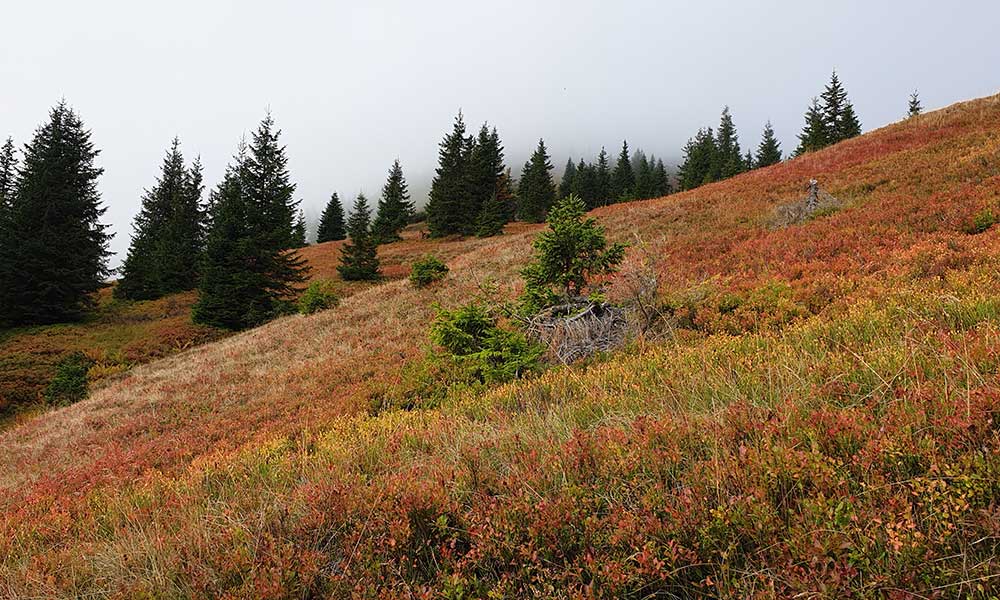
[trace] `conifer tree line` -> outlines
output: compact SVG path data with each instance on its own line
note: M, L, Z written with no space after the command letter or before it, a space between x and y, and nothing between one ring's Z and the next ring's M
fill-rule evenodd
M575 164L571 157L567 162L559 187L558 196L564 198L574 194L582 200L588 209L624 201L648 199L667 195L672 192L671 180L663 161L638 149L630 154L627 140L624 140L613 169L606 151L603 147L594 162L589 163L581 159Z
M705 184L725 179L753 169L772 165L782 161L782 152L771 123L767 122L764 127L756 153L748 149L746 154L742 153L738 133L728 106L723 109L717 130L710 127L701 128L694 137L689 139L683 150L683 161L678 170L678 183L681 189L690 190Z

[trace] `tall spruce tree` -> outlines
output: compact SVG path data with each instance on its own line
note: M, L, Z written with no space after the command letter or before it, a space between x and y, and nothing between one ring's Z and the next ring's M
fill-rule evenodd
M282 313L305 280L308 267L297 253L289 250L296 245L294 221L298 203L293 200L294 186L290 181L284 147L279 144L280 131L275 130L273 120L269 113L254 134L248 147L242 144L235 161L211 197L212 212L199 289L199 298L192 313L196 322L232 329L243 329L263 323Z
M192 317L195 322L232 330L240 330L261 324L271 319L275 309L266 274L261 265L266 259L266 253L257 243L254 227L253 207L244 191L241 172L245 158L242 146L233 165L228 166L223 179L210 194L211 226L208 232L199 285L199 298L193 308Z
M494 202L494 198L497 194L497 185L505 170L503 147L495 127L491 131L485 122L480 129L470 152L466 172L468 196L465 202L466 219L463 225L462 234L478 233L479 227L478 218L473 221L468 221L469 216L477 217L487 203Z
M612 202L619 202L628 200L634 198L635 194L635 177L630 158L627 141L625 139L611 178L611 184Z
M16 191L17 173L17 160L15 147L12 138L8 137L4 144L0 149L0 220L10 213L9 212L13 204L13 198Z
M120 271L120 277L114 292L115 297L136 300L155 299L171 293L195 288L198 281L198 270L204 239L204 216L201 203L203 189L200 160L189 169L181 152L179 139L175 137L162 162L160 174L153 187L144 193L140 210L133 223L133 233L129 249Z
M576 165L571 158L568 158L564 168L561 181L558 190L558 198L564 198L573 192L574 180L577 175L577 169Z
M307 238L307 226L304 212L300 207L293 228L293 243L292 248L303 248L309 245Z
M552 166L543 140L540 139L537 147L530 159L524 166L518 190L519 206L519 218L524 221L535 223L544 222L548 210L556 200L556 189L551 176Z
M570 193L574 194L584 201L589 210L599 205L600 198L597 166L587 163L581 158L575 169L575 175Z
M640 150L636 150L637 157L635 173L635 188L634 197L637 199L646 199L654 197L655 193L655 182L653 170L653 166L645 154Z
M595 200L594 205L605 205L611 202L612 195L612 176L609 159L608 155L604 147L601 148L595 167Z
M722 113L716 141L716 162L713 168L712 180L719 180L728 178L738 174L744 170L744 163L736 129L728 106L725 106Z
M93 305L95 292L103 286L109 271L107 266L109 234L99 221L105 211L97 187L97 181L104 170L94 165L98 152L78 115L63 101L50 111L48 121L37 129L31 142L24 147L22 164L17 177L16 193L10 207L5 231L0 240L0 318L14 325L58 322L80 318Z
M243 188L253 205L259 209L259 217L262 218L271 238L268 242L270 246L280 249L295 248L297 243L294 226L299 202L293 199L295 185L291 183L287 165L286 148L279 143L281 131L276 128L273 118L269 111L252 136L242 170Z
M663 159L657 159L653 176L655 184L655 197L660 197L668 195L672 192L672 188L669 175L662 160Z
M771 122L769 120L763 129L762 136L754 161L754 167L758 168L770 166L781 162L782 158L782 152L780 148L780 144L775 135Z
M343 208L339 200L338 194L334 191L321 216L317 232L317 243L322 243L330 241L342 240L346 238L346 232Z
M829 145L828 132L822 109L818 99L814 98L810 107L805 114L805 125L802 132L798 135L799 145L795 153L796 156L821 149Z
M382 196L378 204L377 214L372 226L372 233L374 240L377 244L389 243L401 239L400 233L407 225L414 211L414 206L410 199L406 181L399 160L396 159L390 169L387 180L382 189Z
M713 171L718 162L718 150L715 137L712 128L704 128L699 130L694 139L689 139L683 150L684 159L678 170L678 176L679 184L682 190L690 190L715 180Z
M432 182L426 209L428 227L431 235L437 237L463 233L467 228L469 216L467 211L468 187L468 178L466 172L466 164L469 158L468 151L472 144L466 137L466 129L462 113L458 112L452 132L446 135L440 144L439 157L439 164Z
M826 134L826 141L827 145L833 144L860 135L861 127L847 93L835 71L821 96L822 102L822 111Z
M910 96L909 100L907 117L910 118L917 116L921 114L923 110L919 97L918 91L915 90Z
M338 271L343 279L348 281L367 280L377 280L380 276L380 266L377 254L377 242L374 238L370 229L371 217L371 212L364 194L359 194L355 202L347 223L347 228L350 239L341 249L342 256Z

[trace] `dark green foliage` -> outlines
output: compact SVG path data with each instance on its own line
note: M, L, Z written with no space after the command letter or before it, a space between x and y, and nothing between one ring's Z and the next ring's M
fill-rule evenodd
M979 234L985 232L996 224L1000 218L989 206L976 213L969 225L965 227L965 232L971 235Z
M432 341L443 348L449 358L462 368L468 378L487 384L500 383L521 377L538 368L544 348L527 340L523 334L503 329L484 306L477 304L469 304L452 310L439 309L431 328L430 336Z
M694 139L689 139L683 150L685 158L679 168L678 177L681 189L689 190L713 181L713 171L717 162L718 151L715 137L711 128L704 128L699 130Z
M12 325L58 322L80 318L94 304L94 293L103 286L109 272L107 265L109 234L99 220L104 213L97 187L97 181L103 170L94 165L98 154L81 120L64 101L50 111L48 121L37 129L31 142L24 147L22 164L17 176L16 192L10 203L0 242L0 317Z
M619 202L629 200L635 198L635 178L629 154L627 139L623 144L617 163L611 176L611 202Z
M503 149L496 128L490 130L485 123L481 128L471 151L466 173L468 193L466 204L467 215L477 217L471 223L467 221L462 233L466 235L473 234L482 235L482 231L496 231L496 219L501 219L500 228L512 217L510 207L505 204L509 199L498 187L506 170ZM498 210L496 205L487 207L488 203L505 203L503 210ZM481 227L483 218L490 222L485 228Z
M307 235L307 228L304 213L300 208L293 227L292 248L302 248L308 246Z
M372 226L372 234L377 245L400 240L400 233L406 226L414 210L414 206L410 199L407 186L399 160L397 158L390 169L389 174L382 190L382 196L378 204L377 214Z
M338 271L344 280L377 280L380 276L380 267L377 255L377 244L370 230L370 224L371 212L364 194L359 194L347 223L347 228L350 239L341 249L342 256Z
M823 116L823 112L818 99L814 98L810 107L805 114L805 125L802 132L798 135L799 145L795 153L796 156L821 149L825 147L830 143L827 136L827 131L826 122Z
M915 90L910 96L909 100L907 117L910 118L917 116L921 114L923 110L919 97L918 92Z
M748 149L746 154L743 160L744 166L744 170L747 171L753 170L755 167L755 162L754 157L752 152Z
M619 243L608 245L603 228L592 218L584 218L586 207L580 198L572 195L560 201L551 209L548 220L549 228L534 240L535 260L521 271L526 283L526 290L522 302L529 311L544 308L560 299L583 295L588 282L595 276L615 271L623 259L625 246Z
M313 280L298 299L298 309L301 314L312 314L319 311L335 307L339 302L332 280Z
M571 193L573 193L575 181L577 174L577 168L572 159L573 158L569 158L564 169L561 181L558 190L558 198L566 198Z
M814 151L861 134L861 124L842 84L834 70L829 82L821 95L822 103L814 98L811 106L805 116L806 123L802 132L799 136L800 144L794 155L798 156L807 152Z
M447 274L449 270L447 266L439 259L432 255L428 254L414 262L410 276L410 281L415 287L422 288L427 286L436 281L443 279Z
M190 169L185 166L179 140L175 138L163 161L160 174L154 186L145 192L140 210L133 223L134 230L128 252L120 271L121 276L114 291L114 297L135 300L155 299L171 293L195 288L198 281L198 270L204 243L204 214L201 204L203 188L200 162L196 160Z
M734 176L744 171L745 164L738 139L738 135L728 105L723 110L720 120L720 124L717 133L715 163L713 167L713 180L717 181Z
M77 402L86 398L88 390L88 372L94 362L81 352L75 352L64 358L57 364L55 375L43 392L46 402L54 406L66 406Z
M17 161L16 152L12 138L8 138L0 150L0 221L8 215L12 206L14 195L16 191L17 175Z
M648 199L656 196L656 183L654 171L654 165L641 150L637 150L636 153L635 186L634 195L635 199Z
M770 166L781 162L782 158L782 153L780 148L780 144L777 139L770 121L768 121L763 129L761 141L758 147L756 156L754 159L754 168L758 168Z
M476 223L476 235L479 237L490 237L502 234L504 226L508 221L508 217L509 211L508 202L495 193L482 204Z
M346 232L343 208L339 200L338 194L334 191L321 216L317 232L317 243L322 243L330 241L342 240L346 238Z
M600 195L598 175L597 167L586 163L581 159L577 167L575 167L575 175L570 193L578 196L584 201L588 208L594 208L604 202Z
M610 203L612 196L612 175L608 155L603 146L598 156L597 162L595 166L595 200L594 205L604 205Z
M668 173L662 160L658 158L653 172L654 188L654 197L659 197L669 195L672 191L672 187Z
M535 223L543 222L548 211L555 200L556 190L551 176L552 166L543 141L540 139L537 147L530 159L524 166L518 190L519 208L519 218L524 221Z
M192 312L195 322L231 329L243 329L260 324L288 311L290 299L297 295L308 269L298 253L288 251L295 242L293 221L297 203L292 200L295 186L290 183L284 148L277 143L281 131L275 131L272 117L268 114L254 134L248 153L242 146L233 166L229 167L224 178L212 195L211 227L208 235L199 290L199 299Z
M469 216L465 206L469 197L468 182L466 167L470 158L469 151L473 144L472 138L466 138L466 129L461 111L455 120L452 132L445 136L440 145L439 156L439 164L432 182L426 209L428 226L431 235L437 237L461 233L467 229ZM473 219L478 213L473 213Z

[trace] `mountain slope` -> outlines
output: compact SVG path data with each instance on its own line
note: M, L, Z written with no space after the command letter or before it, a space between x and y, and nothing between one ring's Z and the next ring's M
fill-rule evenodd
M998 339L1000 238L994 228L975 236L965 232L977 214L1000 205L1000 96L958 105L887 127L814 154L686 193L594 211L613 237L633 244L626 271L651 262L678 329L671 338L645 341L586 367L553 369L537 379L451 397L427 410L383 410L424 352L432 302L454 306L491 280L511 295L537 227L523 226L500 238L447 243L407 240L393 250L412 257L432 247L449 257L450 277L425 291L398 280L357 292L332 311L280 321L137 369L80 403L0 434L2 592L12 595L243 596L482 596L565 595L790 596L803 591L878 597L903 588L928 596L975 594L992 582L1000 534ZM845 204L838 211L786 227L775 227L775 208L802 199L810 177ZM334 247L309 249L311 264L334 266Z

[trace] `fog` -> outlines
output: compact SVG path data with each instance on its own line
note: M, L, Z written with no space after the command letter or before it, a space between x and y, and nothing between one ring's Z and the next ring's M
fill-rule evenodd
M567 156L592 158L604 145L614 155L623 139L674 164L686 139L702 125L716 125L723 105L730 105L744 149L756 146L763 123L770 118L786 153L794 149L804 110L836 67L867 131L901 118L915 87L927 109L997 92L1000 81L999 4L994 0L944 3L914 0L895 2L677 2L289 2L177 0L153 3L120 0L3 2L0 8L0 136L26 143L51 106L65 97L92 131L105 173L99 184L115 236L113 265L121 260L143 189L151 185L172 137L179 136L187 157L202 156L208 186L215 185L238 144L270 109L283 132L293 180L308 216L315 218L334 189L347 204L360 190L376 198L391 162L400 157L417 204L422 204L436 163L438 144L460 108L473 131L485 120L498 128L515 176L540 137L544 138L559 172Z

